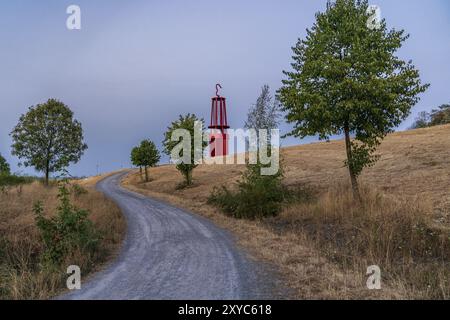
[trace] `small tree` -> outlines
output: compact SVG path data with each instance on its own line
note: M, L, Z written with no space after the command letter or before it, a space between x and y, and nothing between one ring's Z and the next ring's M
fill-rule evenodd
M77 250L83 251L88 257L94 255L97 250L100 239L100 235L92 222L88 219L89 213L87 210L79 209L72 205L69 197L70 193L67 187L67 182L64 181L60 183L58 196L59 202L56 215L47 218L44 215L43 205L41 201L37 202L34 206L35 220L45 246L44 259L45 262L59 265L63 259Z
M203 119L198 119L196 115L192 114L188 114L185 116L180 115L178 120L173 122L167 129L163 143L165 153L170 156L172 152L182 141L182 137L175 141L171 140L175 131L180 130L186 130L190 136L190 159L188 162L182 161L176 164L176 167L185 178L185 185L188 186L192 185L192 172L198 165L195 161L195 154L203 154L203 149L207 146L207 142L204 142L202 138L204 129L203 124ZM200 132L197 133L202 140L200 144L196 144L194 140L195 132L196 129L195 124L197 122L201 123ZM178 155L181 160L184 155L181 149Z
M81 124L76 120L73 119L73 113L66 105L59 101L54 99L50 99L45 103L30 107L27 113L21 116L19 122L10 134L13 140L12 150L12 154L26 160L22 164L27 167L32 166L37 170L45 173L45 181L48 186L49 177L50 173L60 171L65 168L71 163L77 163L88 146L83 141L83 132Z
M425 128L429 126L430 124L430 115L428 112L424 111L423 111L418 114L418 115L415 119L415 120L412 126L411 125L411 129L416 129Z
M140 145L138 149L138 153L139 165L144 168L145 176L145 181L147 182L149 181L148 174L148 167L153 167L158 163L160 159L160 155L158 150L156 146L153 141L147 140L143 140Z
M250 107L245 124L245 129L255 129L259 133L259 129L264 129L269 130L278 128L280 113L279 115L280 107L278 99L273 99L270 93L270 89L268 85L264 85L262 88L261 93L256 102L256 104ZM270 139L270 135L270 134L266 136Z
M444 104L440 106L439 105L438 109L433 109L430 116L431 117L430 126L442 125L446 124L450 124L450 104Z
M141 179L142 177L142 168L140 156L139 147L134 147L131 152L131 162L133 166L139 167L140 171Z
M403 61L394 54L408 37L403 30L388 30L384 20L377 28L369 28L368 23L371 17L367 0L338 0L328 2L326 12L316 14L316 21L311 30L307 30L307 38L299 41L293 49L294 54L293 71L284 73L287 77L278 93L288 122L296 124L290 135L302 137L317 135L322 139L327 139L332 135L344 133L347 158L346 162L355 196L359 198L357 178L365 167L372 165L377 159L374 153L381 140L408 116L412 107L419 101L418 95L426 90L428 85L421 85L419 73L411 63Z
M0 154L0 175L9 175L10 173L10 167L5 158Z

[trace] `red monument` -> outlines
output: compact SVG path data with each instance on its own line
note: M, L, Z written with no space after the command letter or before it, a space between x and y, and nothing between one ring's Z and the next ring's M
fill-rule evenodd
M222 88L220 84L216 84L216 96L212 98L211 115L211 119L209 129L211 129L210 138L210 157L223 156L228 156L228 135L226 131L229 127L227 122L226 99L225 97L221 97L218 92L219 88Z

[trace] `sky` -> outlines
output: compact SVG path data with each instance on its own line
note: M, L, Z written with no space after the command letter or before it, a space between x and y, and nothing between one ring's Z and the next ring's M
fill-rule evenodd
M215 84L219 82L224 86L220 93L227 98L229 123L234 128L242 128L249 107L254 104L262 86L267 83L274 93L281 85L282 71L290 69L292 52L291 48L314 22L314 13L325 10L326 0L221 0L164 1L140 0L121 1L105 0L39 0L2 0L0 6L0 151L10 164L14 173L35 174L34 170L16 166L20 160L11 156L11 141L9 134L21 115L31 106L55 97L68 105L83 125L85 140L89 147L79 163L70 166L69 171L72 175L85 176L130 166L129 150L143 139L152 139L160 148L164 130L180 114L193 113L208 120L211 98L215 93ZM400 51L399 56L412 61L420 71L423 82L432 85L414 108L412 114L397 130L404 130L410 126L417 113L450 102L450 0L374 0L369 3L378 5L389 26L405 30L412 35ZM67 7L74 4L81 8L81 30L67 30ZM289 138L282 141L285 146L314 141L314 138L302 140ZM289 130L290 126L284 123L280 126L283 134Z

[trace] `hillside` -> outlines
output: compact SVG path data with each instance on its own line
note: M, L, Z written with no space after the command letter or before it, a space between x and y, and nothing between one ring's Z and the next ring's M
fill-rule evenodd
M293 189L311 195L313 200L288 205L278 217L259 221L236 220L220 213L218 209L207 204L207 199L212 189L224 185L232 187L246 166L240 165L200 165L194 172L194 187L178 190L177 186L183 179L173 166L163 166L150 169L151 182L143 183L137 171L122 182L125 187L140 193L164 200L207 217L234 234L240 245L247 249L254 257L275 266L280 272L281 279L293 290L293 297L304 299L323 299L386 298L390 299L417 298L448 298L450 294L449 280L450 228L450 125L390 134L384 141L378 151L381 157L374 167L366 169L361 178L364 204L358 205L353 202L349 188L347 169L343 165L345 154L343 141L324 142L284 148L282 152L285 176L284 183ZM380 264L386 278L382 290L372 291L366 289L366 267L373 264Z
M450 224L450 125L389 134L377 152L382 156L374 167L366 169L361 177L361 181L377 187L389 194L416 197L432 202L436 215L446 220L442 221ZM304 185L321 189L326 189L330 184L348 180L348 170L342 165L345 158L344 141L323 142L284 148L282 153L285 175L285 183L291 186ZM194 172L194 187L187 189L174 191L181 180L179 173L173 166L166 166L150 169L151 182L141 185L150 190L164 194L175 195L188 200L205 201L213 187L225 184L231 184L238 179L241 171L246 167L242 165L229 165L213 166L201 165Z

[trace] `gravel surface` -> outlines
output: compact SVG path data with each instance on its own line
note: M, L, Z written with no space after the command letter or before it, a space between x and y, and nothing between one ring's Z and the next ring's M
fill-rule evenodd
M127 172L122 172L99 181L97 188L119 205L127 221L127 234L119 256L103 270L83 282L80 290L72 291L60 297L60 299L223 299L271 299L275 290L273 273L265 265L251 260L241 249L237 248L231 235L206 219L170 205L124 189L120 185L120 181Z

